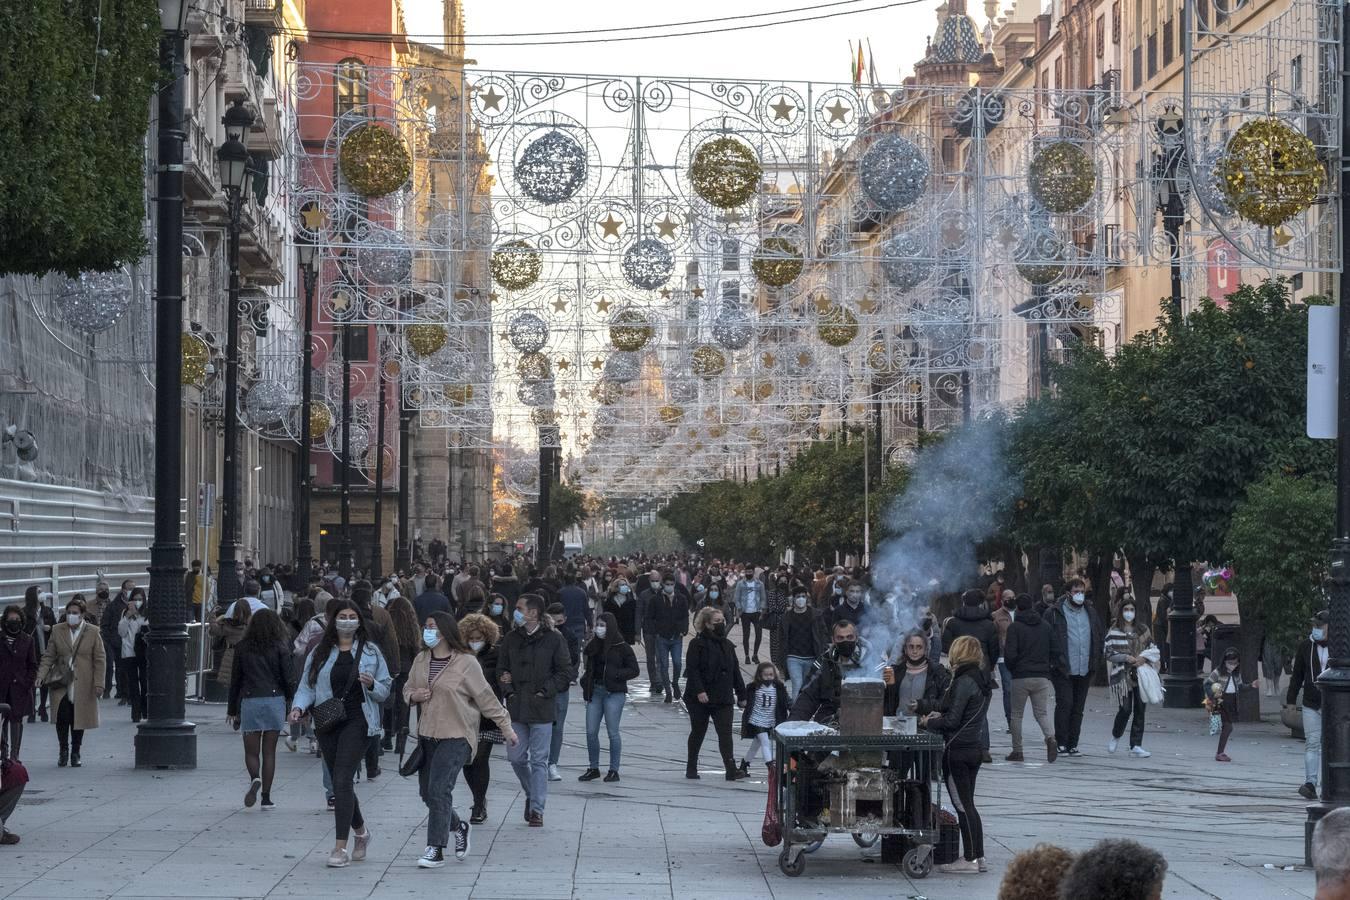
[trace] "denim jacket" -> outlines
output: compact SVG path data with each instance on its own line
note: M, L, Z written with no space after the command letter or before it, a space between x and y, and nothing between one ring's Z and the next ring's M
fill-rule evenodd
M358 672L371 675L374 680L372 686L364 689L363 709L368 728L367 734L371 736L381 735L382 729L382 705L390 693L392 680L385 660L374 641L366 641L363 646ZM331 671L340 650L334 645L319 672L316 683L311 687L309 675L311 667L315 664L315 651L311 651L306 661L292 705L302 710L307 710L332 698Z

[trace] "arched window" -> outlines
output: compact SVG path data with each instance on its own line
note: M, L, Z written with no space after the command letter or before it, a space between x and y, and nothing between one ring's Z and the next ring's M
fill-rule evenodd
M335 75L335 114L339 119L346 114L354 112L363 115L367 113L368 96L366 70L365 65L359 59L349 58L338 63Z

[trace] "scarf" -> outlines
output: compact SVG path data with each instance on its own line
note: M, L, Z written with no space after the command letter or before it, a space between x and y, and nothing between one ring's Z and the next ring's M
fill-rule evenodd
M1117 627L1112 627L1107 633L1104 644L1104 651L1108 666L1108 681L1112 696L1117 705L1121 705L1129 698L1136 686L1136 679L1131 676L1131 669L1127 664L1111 662L1111 656L1118 654L1138 656L1142 649L1140 645L1140 636L1135 630L1125 631Z

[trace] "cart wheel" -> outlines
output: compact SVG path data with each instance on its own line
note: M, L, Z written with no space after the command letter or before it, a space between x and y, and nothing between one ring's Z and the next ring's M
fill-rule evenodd
M803 845L803 853L815 853L823 844L825 838L822 837Z
M902 867L905 874L909 877L919 879L927 877L931 872L933 865L931 851L927 848L916 848L907 851L902 860Z
M791 877L798 877L803 873L805 865L804 854L799 850L794 854L789 846L784 846L778 857L778 864L781 872L785 875Z
M873 833L853 833L852 838L859 847L864 848L869 848L875 845L879 839L879 834Z

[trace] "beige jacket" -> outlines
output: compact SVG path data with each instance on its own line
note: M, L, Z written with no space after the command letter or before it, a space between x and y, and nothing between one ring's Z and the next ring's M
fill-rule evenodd
M73 639L70 626L63 621L54 626L39 668L37 683L42 685L49 678L56 678L73 671L73 681L68 685L54 683L49 687L53 721L63 699L69 697L74 708L73 728L83 730L99 728L99 712L98 699L104 690L105 664L105 649L97 624L87 621L82 624L78 637Z
M452 652L451 660L431 687L432 699L418 705L418 734L423 737L442 739L463 738L468 742L471 754L477 752L480 720L484 717L493 720L505 734L511 727L510 717L486 680L479 662L473 653ZM414 660L404 690L404 699L411 705L411 692L428 686L431 651L423 650Z

